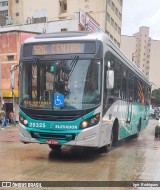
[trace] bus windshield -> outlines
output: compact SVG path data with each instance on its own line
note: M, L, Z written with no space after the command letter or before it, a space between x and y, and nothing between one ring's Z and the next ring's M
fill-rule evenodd
M25 108L39 109L58 110L79 110L86 109L94 107L100 103L101 99L101 90L102 64L100 60L94 59L82 60L78 59L78 56L75 56L73 60L48 60L44 61L40 60L33 61L21 62L20 72L20 105Z

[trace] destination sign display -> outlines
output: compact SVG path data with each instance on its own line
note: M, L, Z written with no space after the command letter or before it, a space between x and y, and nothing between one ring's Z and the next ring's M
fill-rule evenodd
M80 53L84 52L84 44L82 43L58 43L56 44L47 44L35 45L33 46L33 50L32 54L35 55L40 55L55 54L59 54L76 53Z
M46 43L32 44L28 44L23 47L23 56L25 57L30 56L47 55L51 55L68 54L80 54L85 53L91 54L95 53L96 49L96 43L94 42L62 42L55 43L56 42L52 43Z

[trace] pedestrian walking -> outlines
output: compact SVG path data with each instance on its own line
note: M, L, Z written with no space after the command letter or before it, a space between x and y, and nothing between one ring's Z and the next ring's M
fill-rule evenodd
M10 111L9 116L9 117L11 124L14 124L14 111Z
M2 124L1 129L4 129L5 125L5 118L6 114L4 110L3 111L3 107L0 111L0 119Z

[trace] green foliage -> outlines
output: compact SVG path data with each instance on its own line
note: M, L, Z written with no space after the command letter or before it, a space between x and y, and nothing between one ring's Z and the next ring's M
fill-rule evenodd
M160 104L160 88L153 90L151 96L151 101L155 103L156 104Z

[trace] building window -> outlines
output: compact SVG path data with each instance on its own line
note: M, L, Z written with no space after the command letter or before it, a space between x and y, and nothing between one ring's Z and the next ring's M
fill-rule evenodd
M118 26L117 25L115 22L115 30L117 31Z
M118 17L118 10L115 6L115 13Z
M122 20L122 15L123 14L119 13L119 19Z
M112 3L111 7L114 12L115 7L114 3L112 1Z
M19 3L19 0L15 0L16 3Z
M37 18L32 18L32 23L43 23L47 22L47 18L45 17L39 17Z
M110 23L110 16L107 12L107 18L106 18L109 23Z
M62 13L66 13L67 11L67 0L63 0L65 1L60 1L60 15Z
M19 13L17 11L16 16L19 16Z
M110 37L113 41L113 37L110 33Z
M111 17L111 24L114 28L114 21Z
M66 31L67 31L67 28L63 28L62 27L61 32Z
M65 3L64 6L64 11L67 11L67 3Z
M7 57L8 61L14 61L14 55L8 55Z
M8 2L7 1L3 1L1 2L0 3L0 7L7 6L8 6Z
M6 11L0 11L0 15L7 16L8 16L8 10L4 10Z
M109 37L109 33L106 29L106 33Z
M118 27L118 33L121 34L121 29L122 28Z

